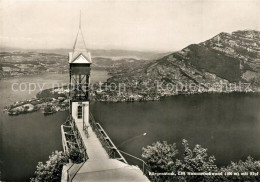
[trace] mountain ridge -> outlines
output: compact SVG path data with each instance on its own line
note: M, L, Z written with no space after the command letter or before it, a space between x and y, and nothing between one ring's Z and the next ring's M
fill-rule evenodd
M192 66L196 67L198 71L204 71L212 73L218 76L231 82L238 81L250 81L251 79L246 75L249 71L257 73L255 76L259 76L260 68L260 31L248 30L250 31L236 31L231 33L231 34L223 32L217 35L210 39L198 44L192 44L179 51L175 52L164 57L156 61L159 62L164 62L166 58L173 58L173 62L177 63L182 60L186 61L186 66ZM248 41L241 41L241 39L245 39ZM231 75L226 72L233 72Z
M192 44L179 51L177 51L153 61L120 75L120 77L115 76L110 79L109 82L116 81L123 81L129 82L129 80L136 80L140 82L144 79L162 81L166 84L168 83L177 84L181 82L184 84L188 84L193 83L197 85L199 84L214 83L233 83L244 82L249 83L254 87L260 87L260 32L253 30L240 30L230 33L221 32L212 38L198 44Z

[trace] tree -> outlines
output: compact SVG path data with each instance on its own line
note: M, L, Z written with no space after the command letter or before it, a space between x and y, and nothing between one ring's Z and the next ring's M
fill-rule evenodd
M260 181L260 161L256 161L251 157L249 155L245 161L240 160L239 162L231 162L231 164L225 167L222 167L221 170L224 173L232 172L233 174L237 172L240 174L245 173L243 174L246 174L242 176L240 175L239 176L233 175L229 176L225 175L220 178L220 180L225 181L235 182L238 181L244 182L249 181L256 182ZM250 173L251 171L251 175ZM253 175L254 174L256 175Z
M186 172L216 172L218 171L218 167L215 164L215 157L213 156L209 156L208 158L207 150L199 145L195 145L194 149L192 151L189 147L188 141L184 139L182 140L182 144L184 147L184 152L183 156L182 166L180 170ZM208 181L215 177L203 175L198 175L196 176L188 176L184 178L189 181Z
M208 157L207 149L203 148L199 145L195 145L194 150L190 149L187 140L183 140L182 143L184 147L183 159L178 159L176 156L178 153L175 142L174 144L167 144L167 141L154 143L150 146L147 146L147 148L143 148L143 152L142 157L146 159L151 172L160 173L174 173L178 175L178 172L217 172L218 169L214 162L215 160L214 156ZM208 181L214 177L202 176L169 176L160 175L155 178L150 180L157 181L173 181L171 180L178 181Z
M225 167L219 169L215 164L215 156L208 156L207 149L197 145L192 149L190 148L187 140L182 140L182 144L184 148L183 158L179 159L175 157L177 157L178 151L175 144L167 144L167 141L154 143L150 146L147 146L147 148L143 148L143 152L142 157L146 159L147 163L150 168L151 172L157 173L174 172L177 176L165 176L161 175L154 177L149 176L152 181L189 181L193 182L195 181L206 182L210 181L219 182L225 181L230 182L235 182L239 181L243 182L247 182L251 181L256 182L260 181L260 161L255 161L252 157L248 157L245 161L233 162L229 165ZM193 175L178 176L178 172L178 171L187 173L189 172L199 174L213 172L220 173L224 174L219 176L209 175ZM227 173L230 173L231 171L232 175L228 176ZM236 172L239 175L235 175Z
M147 161L147 163L153 172L171 172L176 169L175 168L176 158L175 158L178 153L178 151L176 148L176 144L169 144L165 141L161 142L157 141L157 142L152 144L151 146L147 146L147 148L143 148L142 151L143 149L142 157L146 159Z
M157 141L157 142L152 144L152 145L142 149L143 150L142 157L146 159L149 169L151 172L160 173L167 172L171 173L177 171L178 166L180 166L180 161L176 159L176 155L178 154L178 150L176 148L176 144L169 144L165 141L161 142ZM149 176L152 181L161 181L163 182L168 181L172 181L174 178L174 176L162 175L158 176Z
M31 178L31 182L46 182L46 181L50 182L54 182L61 181L61 178L63 165L65 165L69 162L68 157L65 153L56 151L49 156L49 160L44 164L41 162L39 162L37 166L37 170L35 172L36 177L35 178Z
M75 148L77 147L72 147L70 150L69 155L69 159L71 159L73 163L82 163L84 161L84 157L83 153L80 152L79 149Z
M28 111L29 110L29 106L25 106L24 109L24 111Z
M186 171L195 172L206 172L215 171L217 170L217 166L214 164L215 158L216 157L212 156L208 157L207 150L208 149L202 148L199 144L195 145L194 149L192 150L189 148L188 141L184 139L183 139L182 143L184 147L184 152L183 167L182 169Z
M53 112L53 109L51 105L47 105L44 109L44 112L47 113Z

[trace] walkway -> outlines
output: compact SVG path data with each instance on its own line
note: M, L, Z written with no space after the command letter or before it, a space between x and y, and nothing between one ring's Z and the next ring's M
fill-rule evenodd
M83 122L82 122L75 120L75 122L79 130L81 136L84 143L87 148L87 154L89 158L88 161L91 160L100 160L109 159L109 157L106 151L103 147L101 143L94 132L89 123L86 123L86 125L90 127L88 127L88 132L89 136L88 137L83 129Z
M88 127L88 132L89 136L88 137L83 129L83 122L79 120L75 119L75 122L83 141L83 142L87 149L88 158L86 162L78 164L69 164L63 167L63 173L62 182L72 181L73 182L133 182L144 182L149 181L147 177L142 172L139 167L130 165L116 159L111 159L102 145L96 134L93 130L88 121L85 123ZM69 179L66 177L68 175Z

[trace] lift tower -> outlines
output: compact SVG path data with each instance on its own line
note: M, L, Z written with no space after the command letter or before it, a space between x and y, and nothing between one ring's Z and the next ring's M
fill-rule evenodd
M73 48L72 52L69 53L69 58L70 80L70 113L75 120L82 120L83 124L83 126L89 123L89 94L90 74L90 70L91 70L90 66L92 62L90 52L87 50L83 35L81 28L81 21L80 19L79 28Z

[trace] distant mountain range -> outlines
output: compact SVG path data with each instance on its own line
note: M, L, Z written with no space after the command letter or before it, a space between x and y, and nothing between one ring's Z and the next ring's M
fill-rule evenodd
M108 50L102 49L89 49L89 50L91 53L92 57L105 57L115 59L127 58L144 59L157 59L168 54L169 54L169 52L149 51L144 51L126 50L112 49ZM4 47L0 45L0 52L9 52L20 51L31 52L46 53L50 54L51 53L63 55L68 55L68 51L69 52L73 51L70 49L25 49L9 47Z
M141 78L163 81L170 83L176 83L180 82L189 83L210 83L222 81L231 83L236 82L248 82L253 85L260 86L260 32L252 30L246 30L242 31L237 31L230 33L221 33L206 41L198 44L192 44L179 51L172 53L161 58L150 62L134 70L130 70L129 72L118 76L120 77L114 77L109 81L127 80L121 77L124 75L128 79L132 77L132 79Z

